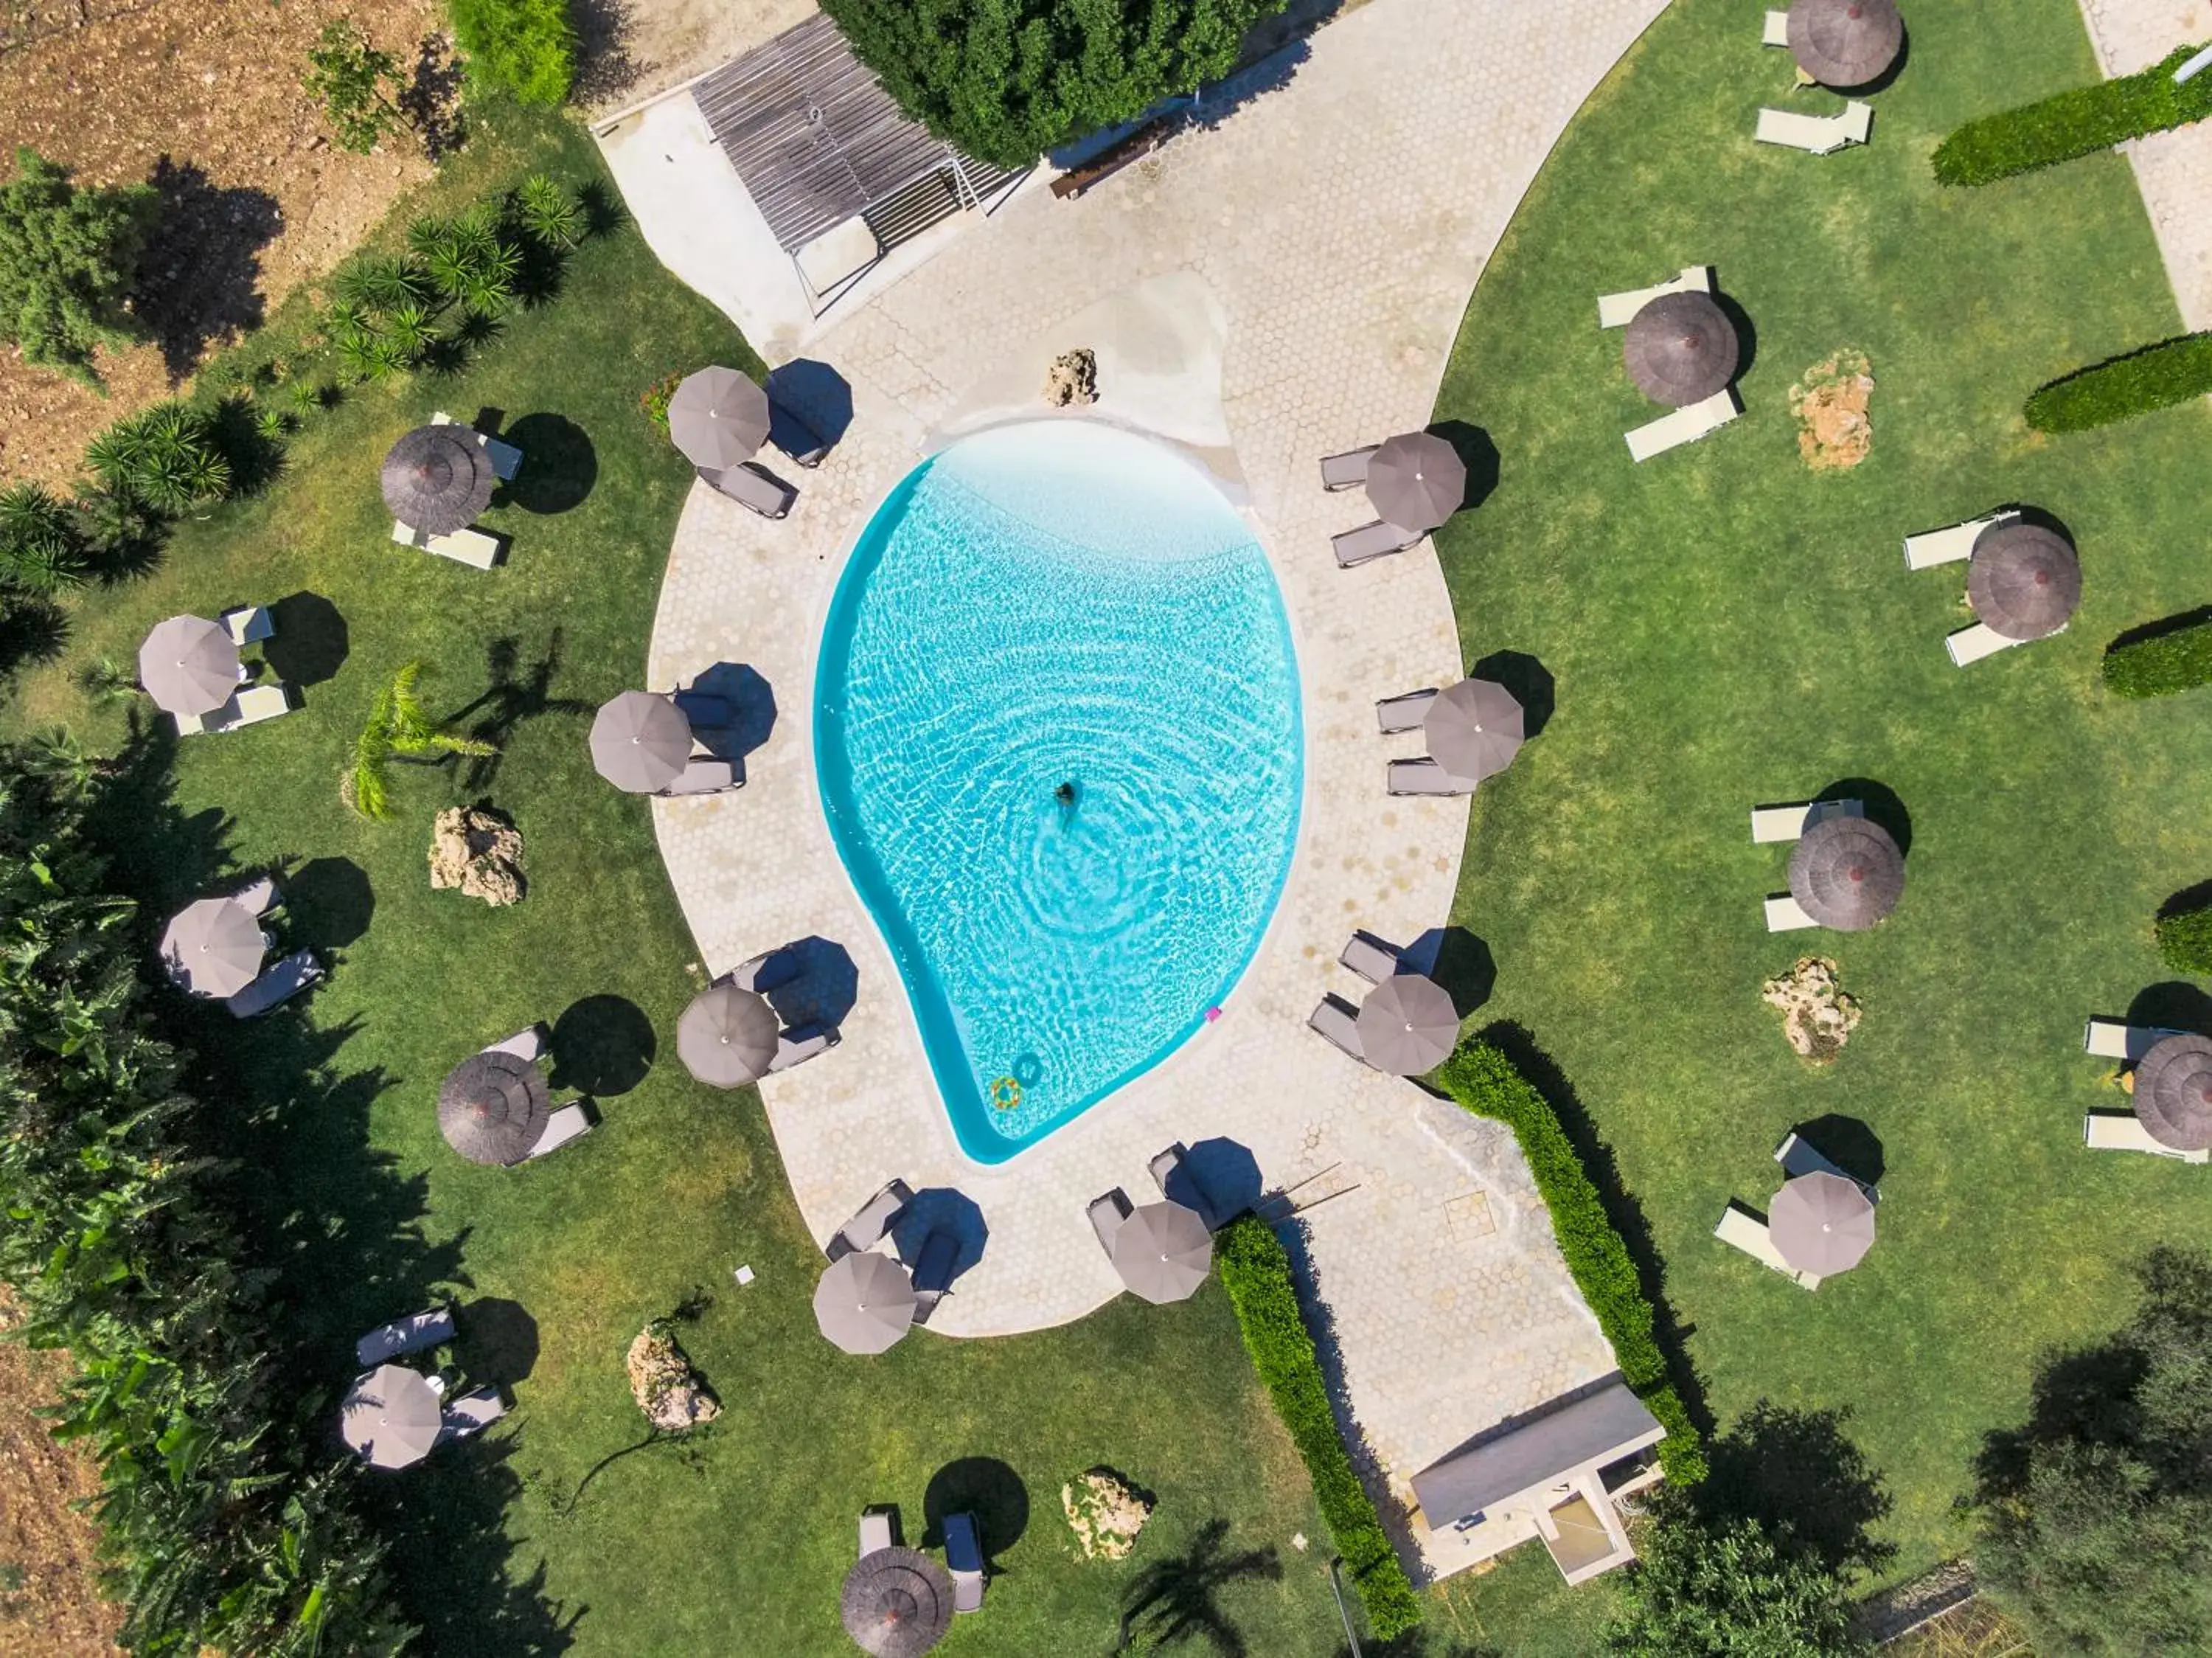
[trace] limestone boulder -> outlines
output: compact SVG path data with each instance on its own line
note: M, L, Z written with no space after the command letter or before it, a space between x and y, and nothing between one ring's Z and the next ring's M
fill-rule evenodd
M1064 1513L1085 1558L1115 1560L1125 1558L1132 1551L1153 1509L1153 1501L1110 1469L1097 1466L1062 1486L1061 1498Z
M1840 988L1836 962L1826 958L1802 957L1790 973L1765 982L1761 999L1783 1013L1785 1039L1800 1056L1815 1064L1830 1064L1837 1058L1862 1017L1859 1004Z
M626 1370L636 1403L656 1430L681 1433L719 1417L720 1405L666 1331L658 1325L648 1325L632 1343L626 1357Z
M498 814L482 808L459 807L442 811L436 818L428 859L431 887L434 889L456 889L495 907L520 902L527 888L522 868L523 846L519 830Z
M1092 405L1097 401L1097 364L1094 352L1085 348L1060 354L1048 369L1043 393L1048 405L1056 408Z

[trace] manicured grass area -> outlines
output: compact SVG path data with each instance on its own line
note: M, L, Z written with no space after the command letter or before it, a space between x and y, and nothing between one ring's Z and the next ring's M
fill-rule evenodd
M292 930L336 963L306 1010L243 1027L209 1008L176 1006L173 1023L204 1058L197 1088L221 1106L299 1347L283 1357L304 1391L343 1387L358 1332L459 1286L462 1364L515 1390L513 1426L387 1480L403 1599L436 1653L845 1653L836 1601L863 1504L896 1502L918 1541L937 1493L980 1506L998 1577L983 1617L962 1619L941 1650L983 1655L1109 1650L1123 1607L1148 1589L1171 1612L1212 1607L1266 1654L1330 1654L1340 1640L1324 1575L1327 1537L1302 1467L1254 1376L1218 1288L1172 1309L1123 1301L1070 1328L981 1344L919 1334L880 1360L848 1358L817 1337L809 1301L820 1261L798 1217L756 1097L693 1086L673 1054L676 1016L702 979L655 850L646 807L595 777L584 744L592 708L640 678L665 555L690 476L636 404L663 373L712 360L757 367L724 320L667 277L633 232L587 242L551 307L518 314L460 375L362 390L308 424L268 491L182 526L156 571L78 602L66 659L27 678L4 718L10 730L67 721L103 751L123 745L123 713L88 708L70 675L102 652L127 663L150 624L173 612L281 600L273 660L304 684L304 710L237 735L141 745L144 809L112 826L152 931L171 906L240 868L291 860ZM487 574L391 545L374 475L386 445L437 407L465 420L494 405L537 467L485 521L515 538L510 564ZM556 1079L594 1090L605 1123L538 1167L481 1169L451 1154L434 1123L437 1082L460 1058L537 1019L554 1023ZM366 825L340 806L335 784L376 686L416 658L431 710L495 736L502 753L485 771L397 769L392 823ZM513 814L526 839L531 895L505 911L428 889L424 856L436 808L481 796ZM644 1447L621 1362L642 1324L690 1302L679 1338L723 1399L723 1420L690 1442ZM415 210L455 206L532 168L597 179L591 147L565 124L505 113ZM1158 1515L1128 1562L1081 1562L1057 1509L1061 1480L1103 1462L1157 1493Z
M2126 163L2109 155L1974 191L1939 190L1927 161L1937 137L1972 116L2095 76L2071 0L2022 0L1996 31L1972 0L1920 0L1903 74L1880 94L1871 145L1821 159L1751 143L1759 104L1830 108L1826 94L1791 94L1787 57L1759 47L1755 12L1726 0L1677 0L1565 136L1480 283L1437 412L1486 428L1503 458L1497 491L1439 538L1469 661L1519 651L1549 674L1557 709L1510 771L1478 795L1455 920L1489 944L1497 991L1477 1020L1516 1021L1557 1064L1645 1221L1709 1404L1724 1422L1759 1399L1851 1409L1850 1430L1888 1480L1899 1576L1959 1549L1966 1534L1949 1509L1985 1429L2020 1419L2037 1350L2107 1328L2129 1297L2124 1265L2154 1240L2212 1243L2204 1170L2082 1149L2083 1111L2124 1104L2081 1049L2082 1021L2166 982L2149 930L2160 902L2212 873L2212 704L2197 694L2124 703L2100 685L2099 656L2116 633L2210 597L2196 487L2212 430L2201 403L2061 440L2024 429L2021 397L2057 371L2177 331L2174 303ZM1695 447L1633 466L1620 434L1656 414L1622 374L1620 335L1595 326L1595 296L1650 283L1705 261L1754 325L1741 419ZM1899 539L2018 499L2057 514L2079 541L2087 596L2069 632L1957 671L1942 637L1962 625L1963 565L1908 575ZM1759 900L1784 886L1787 849L1748 843L1747 809L1850 782L1880 816L1893 797L1909 820L1908 886L1898 914L1872 934L1766 934ZM1881 1236L1864 1265L1808 1295L1710 1235L1730 1197L1765 1207L1779 1181L1769 1154L1790 1127L1833 1117L1810 1137L1846 1161L1878 1140ZM1866 351L1876 379L1872 457L1854 471L1815 475L1798 458L1789 387L1840 346ZM1832 955L1866 1017L1837 1065L1817 1072L1790 1054L1759 988L1805 952ZM2167 986L2144 1006L2165 1022L2198 1023L2212 1007L2197 986Z

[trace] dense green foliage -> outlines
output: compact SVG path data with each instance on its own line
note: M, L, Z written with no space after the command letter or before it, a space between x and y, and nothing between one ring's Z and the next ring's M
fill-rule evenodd
M18 344L26 362L53 367L98 390L103 386L92 363L96 346L128 344L142 333L125 306L159 202L149 185L81 189L70 183L66 171L26 146L15 152L15 175L0 188L0 339Z
M2212 391L2212 333L2179 336L2080 369L2040 387L2027 398L2024 412L2028 425L2034 430L2053 433L2087 430L2190 401Z
M2132 1320L2106 1341L2047 1360L2039 1375L2029 1421L2020 1429L1994 1435L1978 1466L1976 1497L1983 1520L1976 1569L1984 1589L2025 1625L2036 1651L2045 1658L2123 1658L2123 1655L2212 1650L2212 1256L2159 1247L2141 1265L2142 1301Z
M57 1412L55 1432L86 1442L101 1471L97 1510L113 1591L128 1603L125 1639L137 1650L219 1649L270 1655L396 1652L404 1635L384 1611L381 1552L353 1510L354 1473L331 1446L327 1420L301 1421L298 1392L270 1357L269 1274L242 1269L239 1240L213 1189L218 1173L193 1147L197 1107L175 1090L179 1057L148 1033L131 948L132 905L110 893L100 863L82 850L83 822L94 801L93 769L70 749L0 749L0 923L10 942L0 957L0 1178L9 1222L0 1232L0 1271L23 1307L21 1339L70 1349L74 1371Z
M45 594L80 584L84 578L88 557L79 527L64 502L38 484L23 483L0 489L0 588Z
M2212 620L2193 620L2114 644L2102 658L2101 671L2105 686L2118 697L2143 698L2171 695L2212 682Z
M1609 1649L1623 1658L1841 1658L1866 1649L1850 1631L1850 1600L1844 1580L1816 1560L1785 1549L1747 1517L1717 1527L1705 1522L1678 1492L1661 1491L1636 1539L1639 1557L1627 1576L1627 1612L1609 1633Z
M450 16L470 78L480 86L501 91L526 105L556 106L566 101L575 77L578 34L568 0L451 0Z
M2161 960L2179 972L2197 975L2212 975L2212 905L2160 915L2154 922L2154 932Z
M211 416L205 409L173 399L155 405L106 427L87 446L86 464L108 490L129 492L161 512L178 515L228 494L235 472Z
M1471 1112L1505 1123L1512 1131L1545 1201L1568 1268L1613 1350L1624 1379L1668 1431L1658 1450L1670 1480L1689 1484L1705 1477L1705 1465L1698 1433L1669 1378L1668 1362L1655 1333L1655 1311L1644 1293L1635 1263L1553 1109L1502 1052L1485 1041L1468 1040L1435 1074L1434 1082Z
M1419 1624L1421 1609L1394 1547L1342 1442L1313 1342L1299 1308L1289 1256L1270 1227L1248 1214L1224 1228L1216 1239L1216 1267L1235 1310L1248 1353L1308 1470L1316 1500L1376 1636L1388 1641Z
M1283 9L1287 0L826 0L825 9L902 109L941 137L978 160L1008 167L1025 166L1048 149L1137 116L1166 95L1185 94L1235 68L1242 40L1255 23Z
M404 119L394 99L404 92L405 83L396 58L372 46L364 33L351 20L341 19L327 23L308 56L309 68L301 79L305 91L321 104L343 149L358 154L369 154L386 133L400 128Z
M2086 85L1968 122L1949 134L1936 147L1930 160L1938 182L1954 186L1982 185L2094 153L2130 139L2198 121L2212 112L2212 77L2201 75L2177 86L2172 75L2198 48L2188 45L2176 49L2166 59L2136 74Z

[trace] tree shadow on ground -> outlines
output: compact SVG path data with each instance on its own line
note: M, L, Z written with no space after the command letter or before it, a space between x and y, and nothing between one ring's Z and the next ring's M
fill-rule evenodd
M439 162L460 147L465 137L465 120L460 107L465 66L447 34L436 31L423 35L418 43L416 58L396 103L402 115L422 144L427 158Z
M1837 781L1819 790L1814 797L1816 801L1858 800L1863 804L1865 819L1887 831L1895 842L1901 856L1909 856L1912 842L1912 825L1909 812L1901 799L1887 785L1866 777L1851 777Z
M332 680L349 655L349 635L344 619L330 599L303 590L277 600L269 607L275 631L262 647L264 658L279 680L301 688Z
M1887 1171L1884 1143L1868 1125L1857 1119L1829 1112L1793 1129L1801 1139L1844 1170L1846 1174L1869 1186L1878 1186Z
M35 595L9 594L0 609L0 674L51 661L58 655L67 645L70 626L64 611L52 601Z
M1139 1572L1128 1588L1121 1619L1120 1648L1126 1649L1137 1636L1146 1639L1150 1651L1164 1649L1189 1641L1200 1641L1224 1658L1243 1658L1249 1649L1243 1635L1223 1610L1218 1598L1223 1588L1249 1581L1278 1581L1283 1574L1280 1560L1272 1545L1231 1554L1226 1549L1228 1521L1212 1519L1201 1526L1182 1553L1153 1561Z
M201 167L163 155L149 180L161 202L134 291L137 314L159 345L172 386L190 376L210 344L258 327L264 319L258 253L283 228L276 198L258 188L216 188Z
M1536 657L1521 652L1507 650L1491 653L1472 665L1468 677L1494 682L1507 690L1523 708L1523 738L1533 740L1541 735L1555 711L1555 682L1553 675Z
M549 515L568 512L583 503L596 484L598 470L596 451L585 430L563 416L543 412L523 416L499 437L521 451L524 458L514 479L503 486L504 503L536 515Z
M584 107L604 104L628 91L636 80L638 69L629 51L633 10L628 0L573 0L570 9L577 31L577 74L570 101Z
M1427 430L1449 444L1467 471L1467 484L1458 512L1476 509L1494 492L1501 478L1501 455L1494 441L1486 430L1465 421L1452 419L1433 423Z
M721 699L730 707L731 721L725 728L702 728L696 734L710 752L720 758L738 762L763 746L773 732L778 712L773 687L755 668L744 664L719 662L694 675L686 689Z
M658 1048L652 1022L633 1002L607 993L584 998L563 1011L553 1027L550 1043L553 1060L551 1086L578 1090L596 1099L621 1095L635 1088L648 1075Z
M2174 979L2154 984L2139 992L2130 1003L2126 1018L2130 1026L2212 1035L2212 997L2196 984Z
M585 715L595 711L589 702L552 695L551 686L561 668L564 633L557 626L551 631L542 655L525 667L522 642L511 635L495 639L487 645L487 690L449 716L447 723L464 728L468 735L503 752L516 728L526 722L550 715ZM463 788L471 791L488 790L496 776L502 755L471 757L463 776Z
M286 935L295 945L314 948L319 954L342 948L365 936L373 919L375 905L374 891L366 872L348 858L326 857L310 860L290 875L280 877Z
M1758 332L1756 325L1750 314L1731 295L1721 290L1717 282L1711 298L1734 329L1738 344L1738 363L1730 384L1738 383L1749 375L1755 365L1758 354Z
M1895 1555L1897 1546L1871 1533L1893 1507L1879 1476L1859 1448L1842 1431L1849 1413L1838 1410L1795 1410L1762 1399L1707 1447L1710 1473L1705 1480L1686 1490L1698 1513L1717 1527L1743 1517L1752 1520L1778 1543L1816 1559L1836 1573L1876 1570Z
M924 1499L925 1533L918 1545L925 1549L942 1549L945 1542L944 1522L946 1515L964 1513L975 1515L987 1560L1014 1546L1026 1532L1031 1508L1026 1489L1017 1472L1005 1462L990 1457L968 1457L946 1464L931 1478Z

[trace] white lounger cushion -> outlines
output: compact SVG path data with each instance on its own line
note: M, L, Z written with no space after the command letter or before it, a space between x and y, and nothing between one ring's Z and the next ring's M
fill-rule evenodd
M1954 665L1962 667L2007 649L2027 642L2008 637L1979 622L1969 627L1954 632L1946 637L1946 649Z
M2212 1158L2212 1151L2183 1152L2164 1145L2153 1137L2132 1112L2090 1112L2085 1119L2085 1143L2089 1149L2130 1151L2161 1155L2193 1164L2203 1164Z
M544 1050L544 1033L542 1025L534 1025L499 1043L489 1046L483 1051L508 1054L526 1063L534 1063L543 1056Z
M592 1125L584 1106L578 1102L564 1106L550 1112L540 1137L526 1155L527 1159L539 1158L588 1131Z
M1767 929L1771 933L1813 928L1820 924L1803 910L1793 896L1784 893L1768 898L1764 905Z
M1710 266L1685 267L1677 277L1649 288L1601 296L1598 302L1600 324L1603 328L1625 327L1644 306L1658 297L1678 293L1712 291Z
M224 612L218 619L236 644L242 646L262 642L274 635L273 619L265 606L247 606Z
M361 1337L356 1345L357 1362L368 1368L392 1358L438 1345L453 1339L456 1330L452 1309L440 1307L384 1326Z
M858 1546L860 1557L892 1547L893 1540L890 1516L887 1511L868 1510L860 1515L858 1530Z
M225 732L282 716L293 710L287 690L278 684L243 687L221 708L205 716L174 716L180 735Z
M1309 1019L1309 1027L1348 1056L1364 1064L1364 1049L1358 1035L1356 1011L1339 997L1326 995Z
M1727 387L1702 402L1677 408L1667 415L1625 434L1632 458L1639 463L1665 451L1699 439L1736 418L1741 411L1733 387Z
M2021 515L2015 513L2000 513L1944 528L1907 537L1903 543L1907 569L1916 570L1969 558L1973 547L1983 532L2016 521Z
M1817 117L1767 107L1759 109L1754 136L1758 142L1802 150L1815 155L1826 155L1850 144L1865 144L1870 131L1871 105L1852 100L1842 113L1830 117Z
M1716 1236L1809 1289L1816 1289L1821 1280L1820 1276L1796 1271L1790 1266L1772 1243L1768 1225L1731 1202L1715 1230Z
M2132 1061L2139 1059L2157 1042L2180 1033L2162 1028L2131 1027L2124 1021L2092 1018L2086 1022L2084 1041L2085 1051L2094 1056Z
M1788 11L1769 9L1763 14L1762 44L1771 47L1788 47Z
M1826 801L1790 805L1753 808L1751 814L1752 841L1756 844L1796 841L1815 825L1832 817L1864 817L1864 803L1857 801Z

